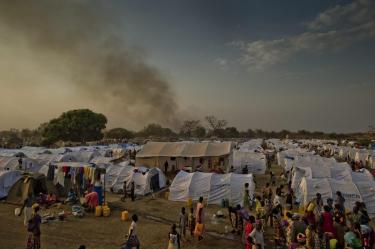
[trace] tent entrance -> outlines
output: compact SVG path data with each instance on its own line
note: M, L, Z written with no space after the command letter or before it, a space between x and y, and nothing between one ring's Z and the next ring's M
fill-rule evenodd
M160 190L159 178L159 174L156 174L152 176L150 182L150 186L151 188L154 192Z

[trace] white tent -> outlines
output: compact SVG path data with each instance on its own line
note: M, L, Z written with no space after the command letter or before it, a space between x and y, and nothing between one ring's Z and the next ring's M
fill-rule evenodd
M229 199L230 203L235 204L242 204L244 184L249 182L249 194L253 196L255 188L252 174L242 175L244 174L220 174L196 172L192 173L188 173L184 171L180 171L174 179L170 187L170 192L169 199L173 201L185 201L191 198L194 200L198 200L202 196L207 200L209 204L220 204L222 199Z
M135 186L135 195L146 195L151 193L151 188L156 189L160 189L166 187L166 180L165 176L161 170L157 168L152 168L138 167L136 168L132 166L124 165L112 165L107 168L106 173L106 190L108 191L112 189L114 192L118 192L122 190L124 181L128 182L127 183L127 189L130 189L131 184L134 180Z
M96 157L101 156L101 154L97 151L88 151L85 150L81 151L74 151L66 154L68 155L75 159L75 162L82 162L87 163L91 160Z
M353 181L340 180L325 178L313 179L303 178L299 187L300 192L296 193L298 199L302 205L305 205L316 196L316 193L320 193L325 201L328 198L334 198L337 191L341 192L346 200L345 203L345 207L351 210L353 207L356 201L363 202L365 203L369 213L374 214L375 212L375 185L373 180L371 178L371 181L362 179L358 180L361 178L366 178L366 175L356 176L359 178Z
M41 165L48 165L53 163L62 162L68 162L73 161L71 162L77 161L74 157L70 155L52 154L39 154L31 157Z
M21 173L19 171L15 171L11 170L13 171L0 171L0 199L1 199L7 196L10 189L21 177Z
M249 173L258 174L264 174L266 170L266 162L265 155L262 153L250 152L244 151L234 150L232 156L232 162L231 164L234 168L236 173L240 173L242 172L242 168L247 167Z

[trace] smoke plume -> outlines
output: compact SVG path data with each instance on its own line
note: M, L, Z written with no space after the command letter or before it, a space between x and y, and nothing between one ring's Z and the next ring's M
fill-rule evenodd
M144 52L141 48L127 45L122 34L127 33L122 29L118 11L106 1L101 2L93 1L63 1L55 0L35 1L5 0L0 2L0 44L15 50L16 45L27 49L15 51L18 56L31 57L32 64L38 68L38 72L49 76L56 75L56 80L50 84L62 84L68 89L72 89L85 99L89 99L91 103L96 103L105 114L110 113L121 117L125 122L143 125L149 122L157 122L170 126L174 126L176 121L177 103L173 92L168 82L158 70L146 63ZM39 79L32 78L35 73L24 79L24 85L31 84L37 87ZM2 79L1 84L11 88L11 80ZM14 73L19 74L25 74L15 64ZM24 55L21 51L28 51ZM23 84L18 80L16 84Z

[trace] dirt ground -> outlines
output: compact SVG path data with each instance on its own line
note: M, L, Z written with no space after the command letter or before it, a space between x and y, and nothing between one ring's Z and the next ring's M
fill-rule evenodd
M43 249L54 249L58 248L71 249L77 249L82 243L89 249L119 249L125 240L125 234L127 234L130 221L121 221L120 216L122 210L128 210L131 215L135 213L139 215L138 231L137 231L141 244L141 248L148 249L160 249L167 248L168 240L168 232L172 223L177 223L181 207L187 205L184 203L167 201L162 194L157 198L153 199L149 196L145 197L134 202L127 200L121 203L119 195L107 194L107 200L112 208L112 212L110 217L95 217L94 214L88 214L81 218L77 218L70 215L66 221L52 221L41 226L42 234L41 238ZM225 234L225 225L230 229L229 219L224 219L219 221L215 224L211 222L211 216L221 209L226 216L227 210L215 205L210 205L206 210L206 218L207 230L204 240L199 242L194 238L188 237L186 241L182 241L181 249L198 249L211 248L220 249L245 248L241 241L241 237L230 233ZM14 217L14 210L17 206L1 203L0 206L0 249L12 249L25 248L27 232L23 225L23 217ZM263 176L257 175L257 193L269 179L268 175ZM266 228L266 234L267 248L272 247L272 237L270 228ZM281 170L273 165L273 171L278 174ZM42 210L41 214L51 212L51 210ZM65 210L69 211L70 207L66 205Z

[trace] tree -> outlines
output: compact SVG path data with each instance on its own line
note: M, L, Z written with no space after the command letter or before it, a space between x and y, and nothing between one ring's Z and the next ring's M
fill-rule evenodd
M200 120L185 120L182 125L180 129L180 134L183 136L190 137L192 136L194 131L200 126Z
M241 135L240 134L236 127L228 127L226 128L225 128L224 132L224 136L228 138L237 138Z
M134 137L134 133L133 132L123 128L113 128L105 133L105 137L107 138L114 139L130 139Z
M214 131L218 129L224 129L227 124L227 121L225 120L220 120L216 118L217 117L210 115L212 116L206 116L205 119L211 129Z
M169 128L164 128L159 124L152 123L147 126L141 131L139 133L140 136L147 137L153 136L162 137L173 137L177 135Z
M194 137L201 138L205 137L206 135L206 129L202 126L198 126L193 132Z
M92 141L99 140L103 138L102 130L106 128L107 118L103 114L95 113L88 109L79 109L77 110L73 110L63 113L60 117L53 119L42 129L44 141L44 144L51 144L59 140L65 141L80 142Z

